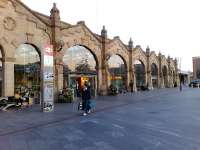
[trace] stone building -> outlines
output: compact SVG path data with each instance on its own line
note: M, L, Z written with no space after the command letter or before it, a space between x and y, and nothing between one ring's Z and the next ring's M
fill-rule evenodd
M193 62L193 79L200 79L200 57L194 57L192 58Z
M140 90L141 86L147 86L153 89L154 88L173 87L178 78L177 69L177 61L169 57L166 57L160 53L157 55L147 47L145 51L138 45L134 47L131 38L127 45L122 42L119 37L114 37L113 39L109 39L107 35L107 31L104 26L100 35L93 33L85 24L83 20L74 25L64 22L60 20L60 13L55 3L50 12L50 17L32 10L26 6L19 0L0 0L0 57L0 76L1 96L13 96L15 91L30 88L38 94L40 90L40 75L41 71L40 62L41 52L45 44L51 44L55 53L54 70L55 74L54 89L55 95L60 90L66 87L77 89L86 81L90 83L93 95L99 94L104 95L108 93L108 89L111 84L116 86L119 89L130 89L129 83L132 82L134 91Z

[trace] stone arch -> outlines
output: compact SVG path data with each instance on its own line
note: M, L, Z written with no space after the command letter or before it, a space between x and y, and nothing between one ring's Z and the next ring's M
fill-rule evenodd
M143 87L146 86L147 80L146 73L146 69L144 64L143 61L142 61L139 59L133 61L134 74L135 78L135 82L137 90L143 90Z
M169 87L169 66L168 68L169 65L167 60L165 56L163 54L161 57L161 69L160 67L162 75L161 78L161 87L165 88L163 87ZM166 71L165 72L164 74L163 72L164 70L163 69L164 67Z
M62 52L62 60L64 56L64 54L67 50L68 49L75 46L80 46L86 48L93 56L96 62L97 68L98 70L100 63L99 65L99 60L97 56L96 55L93 50L86 46L81 44L77 44L73 45L70 47L66 49Z
M62 50L60 52L60 57L63 57L64 53L65 50L71 47L76 45L80 45L88 48L92 53L95 57L98 63L98 67L101 68L101 44L96 38L84 25L79 24L77 25L67 29L63 29L62 32L62 41L64 41L64 46Z
M151 52L150 59L149 57L149 61L150 67L152 63L153 64L154 63L157 67L158 69L159 67L159 62L158 58L155 53L156 52Z
M170 72L171 70L170 76L171 80L170 78L172 86L173 87L177 86L176 75L176 71L175 67L176 69L173 59L170 59Z
M155 63L151 63L150 67L151 69L151 80L153 88L158 88L159 80L159 72L158 67Z
M126 69L126 84L125 82L126 89L128 88L129 76L128 69L129 71L129 52L128 50L124 45L121 40L117 37L115 37L106 47L106 65L107 63L107 62L111 56L116 55L118 55L123 61L125 65ZM108 69L108 65L106 68L108 74L109 74Z
M137 76L136 76L134 63L137 59L138 60L144 65L144 78L145 82L144 80L145 83L143 83L145 87L147 84L147 79L148 81L147 76L147 58L145 53L139 45L134 48L132 58L133 58L132 60L133 64L132 68L133 66L133 71L135 86L137 83L137 79L136 81Z
M132 56L133 60L134 63L135 60L139 60L144 64L145 68L145 74L147 71L147 58L144 51L142 50L140 46L136 46L136 47L133 52L133 58Z
M129 61L129 52L128 50L123 44L119 38L116 38L106 46L106 57L108 57L109 59L110 56L115 54L118 55L123 59L127 66L127 70L129 66L128 67Z
M63 76L63 87L67 87L74 88L75 92L74 95L75 97L79 97L80 95L80 88L81 90L83 84L87 81L89 84L90 82L91 95L95 97L99 89L99 78L98 74L99 70L99 64L97 56L95 55L91 49L84 45L77 44L65 50L64 49L62 58ZM79 60L80 58L80 62L75 60ZM72 53L75 52L77 53Z
M39 48L35 45L31 43L26 43L19 45L15 50L15 54L14 69L14 91L17 92L23 93L27 91L27 90L32 91L35 98L37 97L37 103L39 103L40 95L39 97L41 82L40 74L41 76L41 56Z
M163 87L166 87L164 88L168 87L168 67L165 65L163 65L162 68L162 76L163 80L162 78L163 82Z
M155 88L156 87L157 88L158 87L160 82L159 71L160 70L159 66L159 62L158 58L153 50L150 54L149 60L150 72L150 82L152 87ZM152 64L156 64L155 65L157 69L157 75L156 76L152 74Z
M108 74L107 72L108 78L107 76L108 80L108 86L112 85L116 86L120 93L124 90L127 90L128 86L127 88L128 72L127 74L128 65L127 65L125 60L121 55L117 54L115 54L111 55L108 59L107 64L107 70ZM112 64L113 66L113 68L109 68L111 67ZM114 62L117 60L119 62Z

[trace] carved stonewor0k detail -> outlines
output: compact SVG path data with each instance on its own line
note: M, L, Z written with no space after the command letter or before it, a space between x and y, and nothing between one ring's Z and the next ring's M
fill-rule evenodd
M16 26L16 22L13 18L9 17L5 17L3 21L4 28L7 30L12 31L14 30Z

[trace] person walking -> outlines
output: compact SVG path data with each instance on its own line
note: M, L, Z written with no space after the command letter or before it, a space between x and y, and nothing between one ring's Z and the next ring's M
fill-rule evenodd
M83 115L86 116L89 112L90 114L90 108L91 110L90 105L90 101L91 97L90 88L86 85L88 84L84 84L82 88L82 98L84 111Z
M182 91L182 83L180 81L180 85L179 90Z
M133 92L133 81L131 80L129 84L131 91L132 94Z

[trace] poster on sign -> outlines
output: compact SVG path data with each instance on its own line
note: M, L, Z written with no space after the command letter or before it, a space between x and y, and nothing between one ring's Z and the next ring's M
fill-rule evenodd
M54 66L53 49L52 45L45 45L43 49L42 56L42 67L43 71L42 75L43 77L43 81L42 98L41 103L42 101L42 111L44 112L48 112L53 111L54 107L54 94L53 96L54 90Z

